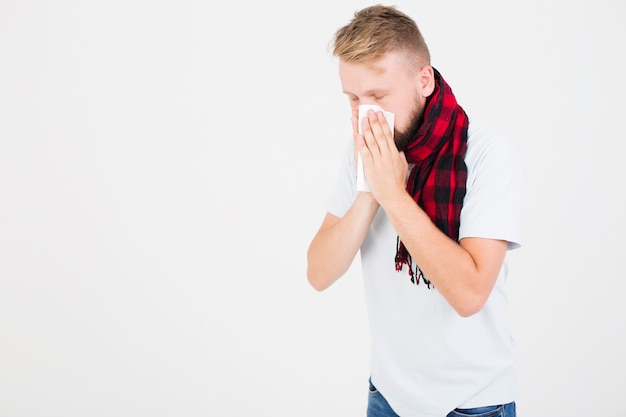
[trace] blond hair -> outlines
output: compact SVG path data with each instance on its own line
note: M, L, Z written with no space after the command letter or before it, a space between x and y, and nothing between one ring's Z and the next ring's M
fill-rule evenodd
M349 23L336 32L332 44L332 54L347 62L364 62L378 58L389 52L405 51L409 53L414 64L418 66L430 65L430 53L422 35L413 19L398 10L393 6L374 5L355 12L354 17Z

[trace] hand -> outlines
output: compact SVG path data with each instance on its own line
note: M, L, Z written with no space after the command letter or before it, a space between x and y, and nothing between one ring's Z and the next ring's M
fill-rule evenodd
M355 129L355 148L360 154L363 161L364 172L369 186L375 199L382 205L394 200L406 193L405 187L408 164L403 152L398 151L393 138L393 134L382 112L370 110L367 117L362 120L362 135L358 134L358 129ZM355 120L356 116L353 111L353 128L357 127Z

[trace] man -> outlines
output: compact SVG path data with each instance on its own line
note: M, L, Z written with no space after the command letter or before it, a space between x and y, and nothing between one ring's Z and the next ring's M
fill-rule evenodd
M505 254L520 245L521 201L521 168L513 141L466 115L441 74L431 66L428 48L414 21L396 8L377 5L356 12L353 19L335 34L333 55L338 57L341 85L351 104L354 142L345 160L345 167L328 201L328 211L308 250L308 281L319 291L326 289L345 273L360 249L372 340L370 390L367 413L368 417L397 416L407 417L478 416L515 416L514 344L510 334L504 285L506 277ZM372 103L395 115L395 132L390 129L382 112L370 110L359 126L358 106ZM356 153L361 157L369 192L356 191Z

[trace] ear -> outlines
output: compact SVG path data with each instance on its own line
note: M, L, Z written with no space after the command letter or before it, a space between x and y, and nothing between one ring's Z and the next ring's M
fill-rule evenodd
M420 94L424 97L429 97L433 92L435 87L434 72L433 68L429 65L426 65L419 70L417 74L417 82L420 89Z

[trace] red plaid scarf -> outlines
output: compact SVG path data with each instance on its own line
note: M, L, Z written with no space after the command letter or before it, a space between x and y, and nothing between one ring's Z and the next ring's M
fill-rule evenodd
M469 122L466 113L458 104L449 86L438 71L434 68L435 82L435 89L427 100L423 116L423 121L418 130L416 139L409 144L405 152L408 163L416 164L411 171L407 184L407 190L416 202L427 214L437 227L452 239L457 241L460 223L460 214L466 190L467 170L464 160L467 147L467 131ZM417 265L413 272L411 257L398 236L395 261L397 272L402 269L403 264L407 264L412 282L418 284L421 277L430 289L431 283L423 274Z

